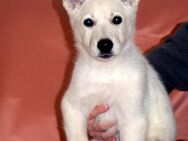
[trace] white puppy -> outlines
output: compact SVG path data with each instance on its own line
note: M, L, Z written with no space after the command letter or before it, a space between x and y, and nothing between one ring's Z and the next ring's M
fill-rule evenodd
M88 141L87 132L87 125L88 115L95 105L106 103L111 107L109 111L99 116L96 120L99 122L104 122L109 120L113 120L117 121L119 131L117 136L117 140L124 141L171 141L175 140L175 123L173 114L167 94L156 73L137 48L134 42L134 37L136 13L139 0L63 0L63 4L69 15L75 38L76 46L78 50L78 54L70 85L65 94L61 106L64 119L64 126L67 138L68 141ZM112 132L113 128L106 132Z

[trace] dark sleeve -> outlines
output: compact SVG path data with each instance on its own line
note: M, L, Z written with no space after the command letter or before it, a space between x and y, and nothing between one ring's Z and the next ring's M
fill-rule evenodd
M180 27L176 33L171 37L166 40L164 44L148 53L146 55L150 63L159 74L160 77L164 85L169 93L175 88L179 90L186 91L188 90L188 23L183 23Z

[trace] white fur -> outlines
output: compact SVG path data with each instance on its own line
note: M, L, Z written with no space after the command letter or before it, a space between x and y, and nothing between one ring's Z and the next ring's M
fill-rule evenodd
M70 85L63 98L62 105L62 109L64 120L64 126L67 138L68 141L88 141L87 132L87 120L89 114L95 105L106 103L110 106L110 110L97 118L98 122L104 122L110 120L117 120L119 132L117 136L117 140L124 141L171 141L175 140L175 122L171 107L167 94L156 73L134 44L134 32L137 7L139 0L64 0L63 3L65 8L69 14L75 37L76 46L78 50L78 54ZM113 52L114 56L109 59L102 59L98 57L99 51L97 48L97 42L104 38L109 38L114 42ZM112 24L111 21L114 15L120 15L123 19L123 23L119 25ZM89 17L95 21L95 26L87 28L83 24L83 20ZM107 132L112 132L113 128Z

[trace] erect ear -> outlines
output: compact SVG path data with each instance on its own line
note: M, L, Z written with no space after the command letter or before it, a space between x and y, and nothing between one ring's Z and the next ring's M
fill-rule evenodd
M132 6L137 6L138 5L140 0L120 0L123 2L130 4Z
M69 12L70 12L78 8L83 4L85 0L63 0L63 5L65 9Z

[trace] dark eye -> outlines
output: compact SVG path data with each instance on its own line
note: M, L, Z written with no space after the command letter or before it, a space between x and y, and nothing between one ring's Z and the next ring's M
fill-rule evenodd
M112 19L112 23L116 25L118 25L122 23L122 18L120 16L116 16Z
M84 20L84 25L88 27L92 27L94 25L94 21L91 19L89 18Z

